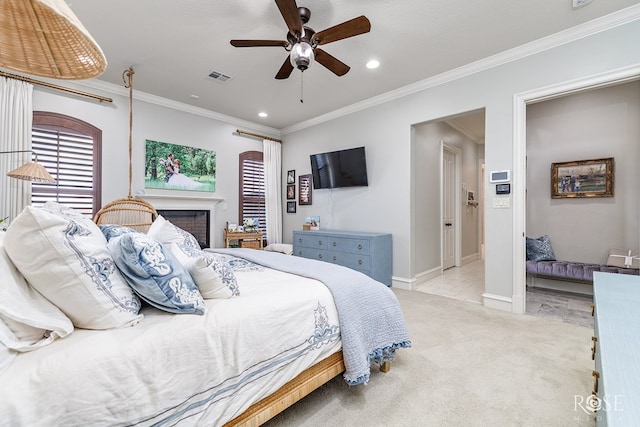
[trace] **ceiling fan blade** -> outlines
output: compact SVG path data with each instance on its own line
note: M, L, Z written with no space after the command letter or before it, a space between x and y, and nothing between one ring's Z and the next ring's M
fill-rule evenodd
M294 69L294 68L290 61L290 57L288 56L287 56L279 71L278 72L275 77L277 79L287 79L291 74Z
M280 40L231 40L230 44L235 47L269 47L273 46L278 47L286 47L290 44L286 41Z
M303 33L303 26L302 21L300 15L298 11L298 7L295 0L275 0L276 3L286 23L290 33L295 36Z
M314 34L311 40L312 42L317 41L318 46L319 45L330 43L339 40L366 33L370 31L371 27L370 21L364 15L342 23L324 30L318 32Z
M326 52L322 49L316 48L314 51L316 61L331 71L338 76L342 76L346 74L350 69L350 67Z

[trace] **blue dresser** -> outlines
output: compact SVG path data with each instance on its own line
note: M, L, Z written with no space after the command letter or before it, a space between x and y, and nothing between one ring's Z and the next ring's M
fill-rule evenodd
M388 286L392 285L392 238L391 234L318 230L316 231L293 231L293 255L334 263L357 270Z
M597 408L596 419L596 426L627 426L638 425L640 418L640 277L631 275L594 272L594 318L595 331L593 339L592 355L595 361L595 368L593 372L593 393L598 399L594 401L592 406Z

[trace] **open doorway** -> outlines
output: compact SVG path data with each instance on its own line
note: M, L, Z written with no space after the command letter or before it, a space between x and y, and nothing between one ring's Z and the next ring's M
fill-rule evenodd
M484 218L483 181L484 137L484 109L414 126L414 140L413 155L415 188L414 203L415 228L414 253L415 290L481 303L484 290L483 224Z

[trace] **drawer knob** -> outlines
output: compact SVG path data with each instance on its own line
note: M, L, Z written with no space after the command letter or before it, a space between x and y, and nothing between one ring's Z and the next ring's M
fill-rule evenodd
M320 259L322 259L322 254L319 254L318 257Z
M360 265L362 265L362 261L360 258L358 261L359 266Z
M335 260L337 259L335 255L332 257L333 261L337 261Z
M597 337L593 336L592 337L593 347L591 348L592 354L591 356L592 360L595 360L596 348Z
M302 251L300 250L298 254L300 256L302 256Z
M299 243L302 243L302 238L299 238Z
M358 247L359 250L362 249L362 244L359 244Z
M318 245L322 246L320 245L322 245L322 241L320 240L318 241Z
M334 240L332 243L333 248L334 247L336 247L336 243Z

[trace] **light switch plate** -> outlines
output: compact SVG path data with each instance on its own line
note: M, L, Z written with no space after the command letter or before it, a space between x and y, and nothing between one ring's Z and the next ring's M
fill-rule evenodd
M572 0L572 4L573 8L577 8L585 5L589 3L591 3L592 0Z
M494 198L493 199L493 208L509 208L510 206L510 198L506 197L496 197Z

